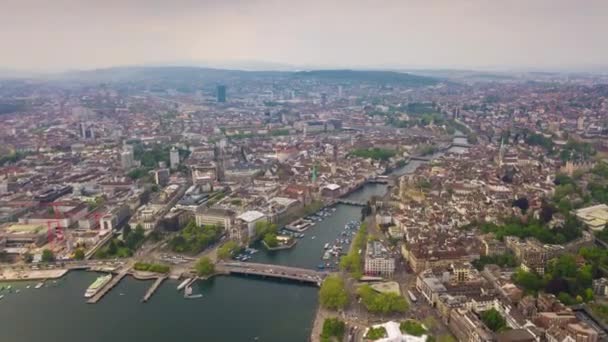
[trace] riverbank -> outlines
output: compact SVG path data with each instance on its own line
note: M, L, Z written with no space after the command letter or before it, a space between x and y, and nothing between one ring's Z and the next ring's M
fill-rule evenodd
M51 279L59 279L65 275L70 271L67 269L39 270L26 270L4 269L0 275L0 282L19 281L29 281Z
M325 319L333 317L339 317L336 313L328 311L328 310L321 307L321 305L318 305L315 316L313 322L310 339L311 342L321 342L320 336L322 332L323 326Z

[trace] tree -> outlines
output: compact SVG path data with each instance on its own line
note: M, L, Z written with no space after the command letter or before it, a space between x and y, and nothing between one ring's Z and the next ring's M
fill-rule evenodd
M412 320L408 320L400 323L400 330L410 335L419 336L426 334L426 329L418 322Z
M368 285L362 285L357 291L357 293L361 299L362 302L368 311L375 313L380 313L385 314L397 312L404 312L408 309L408 305L403 297L395 293L378 293Z
M387 332L385 328L381 326L377 328L371 327L370 327L365 337L365 338L373 341L374 340L378 340L378 339L386 337Z
M84 250L81 248L79 248L75 250L74 255L74 259L79 260L84 260L85 256Z
M196 271L199 276L207 276L213 274L215 270L215 267L211 260L207 257L203 257L198 260L198 261L195 266Z
M544 287L543 279L539 277L536 273L528 272L520 269L514 274L514 279L515 283L523 287L526 291L535 293L539 290Z
M31 253L27 252L23 255L24 262L25 261L27 263L31 263L33 260L33 255Z
M132 229L130 225L128 224L126 224L123 229L123 238L126 239L132 231Z
M488 310L481 313L480 318L489 329L495 332L503 330L506 326L506 321L496 309L492 308Z
M239 248L238 242L230 240L232 241L228 241L218 248L217 255L219 259L223 259L223 260L231 258L234 254Z
M255 226L255 228L256 236L261 237L265 237L267 233L276 234L278 231L278 225L267 222L257 222Z
M44 262L53 262L55 259L54 255L52 251L48 249L44 249L42 253L42 255L41 260Z
M437 342L456 342L456 339L450 335L448 334L444 334L446 335L441 335L437 338Z
M278 245L278 241L276 235L272 233L268 233L264 235L264 239L263 240L266 245L267 246L271 248L279 246Z
M319 293L319 300L322 306L329 309L341 309L345 307L348 302L348 295L344 285L344 281L340 277L336 276L330 276L326 278L321 286Z
M138 224L135 229L135 230L128 234L124 240L125 241L125 245L131 250L135 250L138 246L143 240L145 236L145 232L143 228L140 224Z
M321 337L323 341L329 340L334 337L338 340L341 341L343 338L345 330L345 323L337 318L327 318L324 322L322 330Z
M118 249L118 247L116 243L115 239L111 239L109 244L107 250L108 255L114 255L117 253Z

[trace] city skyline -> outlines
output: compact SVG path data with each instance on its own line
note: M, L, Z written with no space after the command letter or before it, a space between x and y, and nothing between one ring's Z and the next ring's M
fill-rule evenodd
M600 1L586 1L584 5L572 0L497 3L481 1L384 1L381 6L371 1L337 1L330 3L318 1L199 1L181 0L176 2L158 1L56 1L51 4L36 0L17 1L9 0L0 16L0 37L11 45L0 57L0 69L17 70L58 71L132 65L190 65L245 69L366 68L424 68L510 70L576 70L589 71L607 69L603 58L608 52L601 35L608 30L608 24L600 15L608 10L608 4Z

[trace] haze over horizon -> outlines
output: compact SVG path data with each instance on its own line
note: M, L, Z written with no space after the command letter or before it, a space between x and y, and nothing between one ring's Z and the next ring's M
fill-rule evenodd
M51 71L100 68L129 65L194 65L237 66L254 61L269 61L268 66L368 68L541 69L568 70L592 70L608 66L605 60L608 50L604 35L608 28L605 16L608 11L608 2L597 0L577 1L573 0L495 1L473 0L390 0L382 1L362 0L310 1L248 0L127 0L85 1L69 0L5 0L0 18L0 38L7 44L0 57L0 69Z

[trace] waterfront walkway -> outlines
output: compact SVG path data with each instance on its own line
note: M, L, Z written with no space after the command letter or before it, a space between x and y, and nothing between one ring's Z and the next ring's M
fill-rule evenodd
M250 263L228 262L224 262L216 264L216 270L220 273L232 274L253 275L272 278L292 280L314 284L320 286L324 279L329 274L326 272L321 272L309 269L300 268L269 264Z

